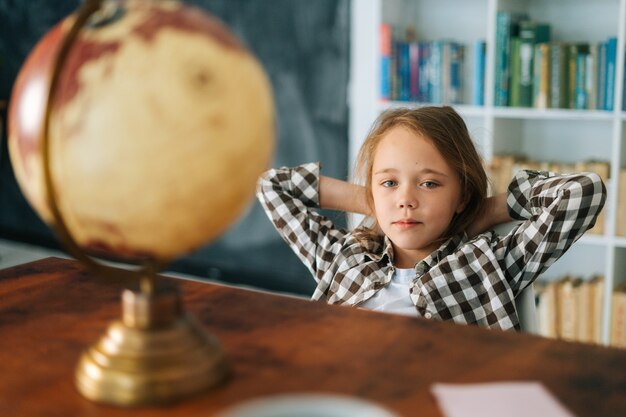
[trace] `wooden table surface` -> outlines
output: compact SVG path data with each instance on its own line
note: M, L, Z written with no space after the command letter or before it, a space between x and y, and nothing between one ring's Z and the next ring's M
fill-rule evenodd
M626 416L626 350L557 341L526 335L378 313L218 285L180 280L186 308L222 343L232 362L232 377L218 388L170 405L159 407L121 408L96 404L84 399L74 388L73 375L80 353L103 334L110 321L119 317L121 286L98 283L76 261L49 258L0 271L0 416L108 416L212 416L241 401L273 394L306 392L344 394L376 402L402 416L443 416L430 390L434 382L463 383L510 381L539 381L577 416Z

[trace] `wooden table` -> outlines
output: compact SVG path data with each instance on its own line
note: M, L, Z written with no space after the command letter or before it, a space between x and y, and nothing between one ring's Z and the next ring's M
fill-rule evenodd
M435 382L464 383L507 381L540 381L577 416L626 416L626 350L557 341L510 332L503 332L378 313L218 285L181 280L186 307L222 342L233 363L233 375L227 383L216 389L168 406L126 409L92 403L82 398L73 385L73 374L80 353L102 335L109 322L119 316L120 286L99 284L74 261L50 258L0 271L0 416L19 416L211 416L243 400L272 394L309 392L347 394L379 403L403 416L442 416L429 387Z

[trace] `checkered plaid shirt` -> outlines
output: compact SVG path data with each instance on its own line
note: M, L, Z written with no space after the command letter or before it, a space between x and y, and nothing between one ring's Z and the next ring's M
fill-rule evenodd
M605 202L606 190L599 176L592 173L561 175L546 172L520 171L509 184L507 201L510 216L523 221L503 237L490 230L469 240L465 235L452 237L426 258L415 265L415 277L410 286L410 296L416 308L418 316L461 323L473 323L490 328L519 329L519 322L514 301L515 297L561 256L585 231L592 227ZM330 220L314 210L319 204L319 163L310 163L295 167L268 170L259 180L257 196L277 230L311 272L318 284L311 298L334 304L359 305L389 283L394 272L392 247L388 239L382 236L379 242L357 240L351 231L336 227Z

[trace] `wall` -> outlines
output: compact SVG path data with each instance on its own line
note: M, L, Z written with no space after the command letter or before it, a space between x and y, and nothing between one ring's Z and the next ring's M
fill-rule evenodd
M349 0L317 0L313 2L302 0L191 0L186 2L204 8L224 20L231 28L258 57L266 69L274 87L278 129L278 144L273 166L293 165L308 161L318 160L322 162L325 174L346 178L347 172L347 93L349 45ZM314 286L310 275L276 233L256 201L246 215L220 239L173 263L171 269L226 281L253 285L269 289L308 294ZM54 2L43 0L23 2L0 0L0 100L9 100L12 83L23 60L36 41L54 24L77 7L80 1L58 0ZM6 143L1 143L0 158L0 237L54 247L57 240L33 212L23 198L14 180L6 150ZM341 225L344 221L341 215L328 213Z

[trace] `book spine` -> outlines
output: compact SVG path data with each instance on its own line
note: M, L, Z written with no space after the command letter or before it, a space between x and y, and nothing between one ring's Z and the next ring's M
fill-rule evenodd
M495 73L494 104L497 106L509 106L510 81L511 38L519 33L519 16L509 12L501 11L497 13L496 28L495 63Z
M562 66L561 64L563 52L563 47L561 43L551 43L550 52L550 103L549 107L554 108L561 108L562 104L563 90L561 89L562 73Z
M419 47L419 61L418 65L419 67L418 71L420 75L418 79L419 88L418 97L418 101L423 102L431 102L430 93L430 85L432 76L430 66L431 44L430 42L420 42Z
M544 109L549 107L550 101L550 44L546 43L540 43L535 46L534 61L534 84L533 82L534 98L533 102L534 107Z
M598 66L598 43L591 43L589 46L589 53L585 62L586 70L585 88L587 95L587 109L596 109L597 105L597 90Z
M606 88L606 70L607 46L606 42L602 42L599 44L598 59L599 59L598 66L598 71L597 92L598 96L596 109L601 110L605 110Z
M419 96L419 46L418 42L410 42L409 45L410 86L410 100L417 101Z
M521 106L521 83L520 85L521 57L520 50L521 44L521 40L517 37L511 39L511 55L510 72L511 76L509 84L509 106L516 107Z
M398 99L401 101L410 101L410 67L409 46L409 42L398 42L398 70L399 90L399 94Z
M573 109L576 108L576 71L578 51L578 44L571 44L568 46L568 50L567 71L568 75L567 94L568 95L567 108Z
M530 107L533 103L533 99L534 47L536 44L550 41L550 25L535 22L530 20L520 22L519 36L520 40L519 52L520 56L519 71L519 82L520 86L519 97L519 105L523 107Z
M615 75L617 47L617 38L612 37L607 40L606 63L606 77L605 100L605 110L612 111L614 106Z
M575 109L586 109L588 105L587 99L588 101L586 86L586 77L587 79L586 69L587 53L579 52L576 57L576 65L575 72L576 76L575 85Z
M431 47L430 65L431 77L429 85L430 99L432 103L441 103L443 98L442 73L443 49L443 41L437 40L432 42Z
M486 51L486 42L481 39L474 42L474 63L473 74L472 93L473 95L472 104L478 106L483 106L484 104L485 73Z
M383 100L389 100L391 95L391 61L390 63L391 55L391 25L384 23L380 25L380 35L381 69L381 83L380 98Z
M449 48L450 48L449 71L449 93L448 102L454 104L459 104L463 102L464 83L463 82L464 46L459 43L451 42Z

